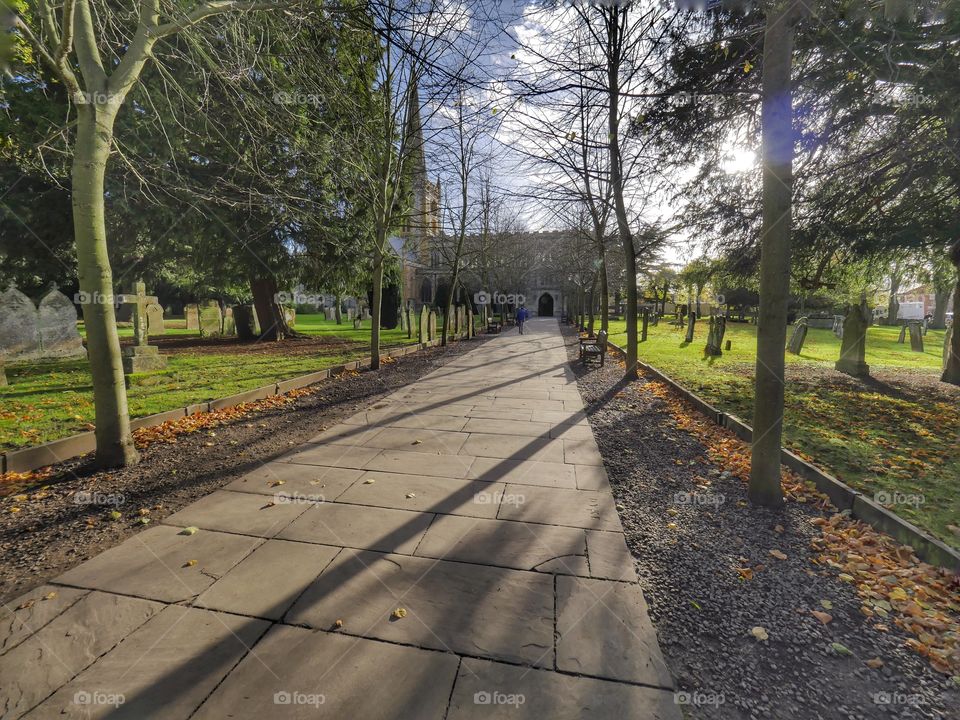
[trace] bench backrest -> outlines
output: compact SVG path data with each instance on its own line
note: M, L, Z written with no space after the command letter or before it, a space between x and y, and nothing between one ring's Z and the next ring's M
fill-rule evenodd
M604 330L601 330L598 334L596 343L602 350L606 349L608 333Z

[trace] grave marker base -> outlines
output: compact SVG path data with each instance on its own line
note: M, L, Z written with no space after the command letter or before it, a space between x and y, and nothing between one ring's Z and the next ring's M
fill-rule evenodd
M124 347L122 361L125 375L161 370L166 368L167 358L159 354L159 348L155 346L134 346L125 348Z

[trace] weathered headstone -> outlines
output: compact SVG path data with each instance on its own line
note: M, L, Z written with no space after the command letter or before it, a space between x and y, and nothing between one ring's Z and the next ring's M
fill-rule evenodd
M350 322L354 319L356 312L354 308L347 308L347 318Z
M855 377L867 377L869 373L869 367L865 361L865 354L866 332L869 322L869 311L864 300L860 305L848 305L842 329L841 355L835 366L836 370Z
M222 312L219 303L215 300L208 300L200 308L199 328L201 336L208 337L217 337L222 335L223 329L223 321Z
M228 306L224 309L223 324L223 336L235 336L237 333L234 315L233 308Z
M335 321L336 317L336 309L333 307L326 307L324 310L325 319L328 321Z
M901 326L897 342L902 345L905 341L907 330L907 325L901 325Z
M437 335L437 316L436 311L430 310L429 314L428 337L430 341L436 340Z
M260 337L261 331L255 308L252 304L250 305L237 305L233 307L233 314L236 331L238 338L243 341L250 341Z
M706 348L706 354L715 357L722 356L722 344L725 332L726 317L722 316L710 315L708 338Z
M648 330L650 319L650 309L647 307L642 307L642 315L641 342L646 342L648 338Z
M371 316L370 312L368 308L364 307L362 310L361 317L364 320L370 320Z
M418 331L418 341L421 345L429 341L429 312L427 306L422 306L419 314Z
M475 333L474 316L472 308L468 307L466 312L467 334L467 339L475 337Z
M122 350L122 361L125 375L164 369L167 363L167 359L159 354L159 348L148 344L148 329L147 308L148 304L158 302L156 297L146 295L145 286L141 280L135 283L133 293L118 296L118 303L132 306L133 312L135 344Z
M283 308L284 316L287 326L291 327L295 326L296 322L296 309L292 307L284 306Z
M920 322L912 321L908 325L909 329L911 350L915 352L924 352L924 346L922 330L922 326Z
M805 316L798 319L795 325L788 344L788 351L795 355L800 355L808 332L808 320Z
M157 303L149 303L146 308L147 318L147 329L148 335L161 335L165 333L164 316L164 308Z
M184 310L187 330L200 330L200 309L198 304L186 304Z
M0 296L0 356L4 356L8 361L33 359L40 356L39 314L31 299L11 285Z
M693 342L696 319L696 313L692 311L688 313L686 336L685 337L685 342L689 343Z
M834 315L833 322L832 331L837 338L842 338L844 333L844 325L845 315Z
M40 300L38 312L38 321L41 351L42 357L61 358L86 357L87 354L77 328L77 313L73 302L57 289L55 283L51 283L51 287Z

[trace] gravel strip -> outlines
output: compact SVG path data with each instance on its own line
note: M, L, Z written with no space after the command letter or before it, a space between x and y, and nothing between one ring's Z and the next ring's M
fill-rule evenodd
M136 520L140 509L149 510L150 525L318 434L322 429L329 427L483 343L488 338L481 336L442 348L429 348L383 365L380 372L363 371L313 385L316 391L278 408L252 412L211 430L178 435L175 443L156 442L141 450L141 462L135 467L100 473L90 468L90 458L67 462L39 488L26 493L30 499L19 503L8 497L0 505L0 600L6 603L145 528ZM76 493L88 493L95 503L77 504ZM115 508L123 516L114 521L107 516ZM8 510L15 505L21 509L15 514ZM39 489L42 499L33 499Z
M809 521L821 513L813 506L791 502L779 513L748 506L745 482L712 464L701 442L677 426L667 406L645 387L647 380L622 384L623 368L611 354L605 368L585 367L577 361L574 329L564 328L569 354L606 467L635 564L666 659L676 679L687 718L787 719L792 720L847 718L960 718L960 687L903 644L910 636L891 623L889 633L876 630L860 612L861 601L853 587L826 571L812 570L810 540L820 533ZM745 581L735 569L760 564L767 568ZM823 611L826 600L833 620L823 625L810 611ZM750 635L753 627L762 627L770 637L764 642ZM693 483L697 476L711 481L708 493ZM694 493L695 502L677 502L677 493ZM873 670L865 662L878 657L885 664ZM770 557L771 549L786 555L785 561Z

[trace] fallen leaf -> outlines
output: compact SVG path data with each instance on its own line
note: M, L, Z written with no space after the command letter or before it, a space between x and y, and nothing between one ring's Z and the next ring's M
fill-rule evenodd
M816 618L823 624L826 625L830 623L834 618L830 614L820 611L811 611L811 614Z
M765 628L761 626L756 626L751 629L750 633L753 637L759 641L766 641L770 638Z
M336 628L342 628L343 626L343 622L341 619L337 619L334 624Z
M270 487L275 487L286 484L284 480L276 480L270 483Z
M666 528L674 530L678 528L677 527L676 523L670 522L666 524Z
M117 520L121 519L122 515L119 511L113 510L108 515L108 517L112 520Z
M788 556L779 550L775 549L771 549L769 552L770 555L780 560L787 560Z
M677 516L679 513L679 511L673 508L671 508L666 511L668 515L672 516L673 517Z
M43 596L43 600L49 600L54 599L58 595L57 591L52 591Z
M873 669L878 669L884 666L883 661L879 658L871 658L864 663L869 667Z
M891 601L903 601L907 600L907 595L905 591L900 587L896 587L889 593L889 597Z
M179 535L192 535L198 532L198 528L194 526L189 526L180 531Z
M753 569L749 568L737 568L736 570L742 579L747 580L751 580L753 577Z
M833 608L833 605L831 601L826 599L824 599L819 602L824 609L829 610Z
M837 654L841 655L848 656L852 655L852 653L847 647L842 644L837 642L833 642L830 646Z
M417 445L422 444L422 440L421 440L418 439L411 442L411 445Z
M402 608L396 608L391 615L395 619L399 619L404 618L407 614L406 609Z
M34 605L35 601L34 599L30 599L20 604L16 609L18 610L29 609Z
M364 481L364 484L373 484L375 481L375 479L371 478L369 478Z
M194 559L190 559L182 566L185 567L192 567L196 565L198 560Z

